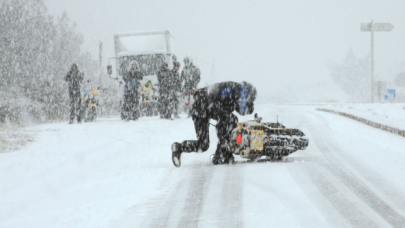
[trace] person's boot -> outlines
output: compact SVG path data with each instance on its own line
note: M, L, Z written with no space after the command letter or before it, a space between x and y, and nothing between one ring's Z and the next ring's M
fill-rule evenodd
M174 143L173 143L171 147L172 151L172 160L173 164L177 167L180 167L181 163L181 153L183 152L182 148L182 144L176 142Z
M226 149L219 149L221 150L217 150L214 155L213 155L211 159L213 164L231 164L235 163L235 161L232 153L230 152Z
M235 161L234 157L232 153L227 153L225 161L225 163L232 164L236 163L235 162Z
M130 119L130 112L126 111L125 111L123 116L124 118L123 117L124 122L128 122Z
M140 112L139 111L135 111L133 118L134 121L138 120L140 117Z
M215 154L211 155L211 160L214 165L218 164L222 164L220 153L218 153L216 152Z
M73 124L74 123L73 119L70 119L69 124Z
M77 117L77 121L80 125L81 124L83 119L79 114Z

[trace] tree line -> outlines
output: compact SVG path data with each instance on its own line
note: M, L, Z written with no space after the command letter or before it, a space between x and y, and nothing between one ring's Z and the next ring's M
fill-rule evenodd
M66 12L56 19L49 14L43 0L5 0L0 6L0 115L0 122L10 121L15 122L23 122L28 120L43 122L66 119L68 114L68 96L66 83L63 79L72 63L76 63L81 71L85 73L85 80L90 79L96 81L99 73L98 64L89 53L81 53L80 49L83 42L83 36L75 31L75 24L70 22Z

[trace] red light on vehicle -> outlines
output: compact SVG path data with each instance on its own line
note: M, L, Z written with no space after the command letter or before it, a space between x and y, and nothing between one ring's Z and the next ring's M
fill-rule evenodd
M236 139L239 145L241 145L242 140L242 136L243 135L239 134Z

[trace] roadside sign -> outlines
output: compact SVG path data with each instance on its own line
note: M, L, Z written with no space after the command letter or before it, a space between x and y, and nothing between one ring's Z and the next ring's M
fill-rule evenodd
M395 101L396 97L396 90L394 89L387 89L388 94L386 95L385 96L385 100L388 101Z
M388 23L361 23L361 31L369 31L367 32L374 31L372 32L381 31L390 31L395 27L392 24Z

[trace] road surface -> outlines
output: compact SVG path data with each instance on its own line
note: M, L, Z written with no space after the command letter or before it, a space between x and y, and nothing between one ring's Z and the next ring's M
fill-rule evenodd
M182 167L177 168L172 165L170 147L172 142L195 138L192 120L185 117L175 121L162 120L157 117L144 118L126 123L117 118L100 118L97 122L71 126L65 123L58 123L29 127L30 131L37 132L36 140L21 150L2 155L0 178L4 180L0 187L0 227L25 227L30 224L39 224L43 227L221 227L403 227L405 223L405 149L405 138L388 133L340 116L317 111L315 105L282 105L258 104L255 109L265 122L279 120L288 127L301 129L309 139L309 147L303 151L298 151L282 161L261 163L244 163L242 158L235 156L238 163L233 165L212 165L209 160L217 142L215 129L211 127L210 132L211 148L205 153L182 154ZM241 117L240 120L248 120L252 117Z

